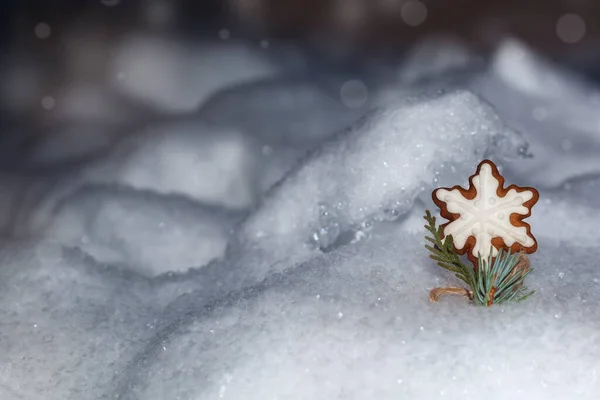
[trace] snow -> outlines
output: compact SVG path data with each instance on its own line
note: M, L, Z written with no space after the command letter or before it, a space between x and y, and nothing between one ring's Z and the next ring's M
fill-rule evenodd
M286 77L274 79L265 79L224 89L208 99L198 113L200 119L211 126L223 129L233 129L255 139L261 146L261 164L260 183L261 191L267 190L283 177L301 159L312 149L357 120L365 113L364 109L350 109L315 82L307 79ZM265 97L272 100L266 102Z
M516 133L504 125L489 106L468 91L458 91L427 98L410 100L374 111L347 131L341 133L309 156L269 193L260 207L241 225L236 238L240 246L247 246L267 260L266 265L285 259L290 263L302 261L316 248L325 249L335 244L341 233L350 231L359 232L376 221L395 219L409 211L417 197L432 188L434 184L446 182L449 178L468 177L479 161L489 154L500 157L516 157L524 145Z
M450 73L476 68L482 64L482 60L462 43L457 39L444 36L439 36L435 37L427 37L419 42L411 48L399 70L398 74L398 78L401 83L407 85L430 79L440 78Z
M44 136L30 146L25 156L22 160L24 167L32 170L50 168L60 165L75 162L86 157L92 157L97 154L108 150L118 139L122 130L117 127L103 123L83 121L79 122L69 122L63 125L59 124L56 128L44 130Z
M206 98L217 90L234 84L275 75L279 72L259 50L243 43L231 41L226 44L188 44L162 37L154 37L150 35L138 34L126 38L116 46L109 67L112 87L131 97L169 113L182 113L196 110Z
M530 220L531 224L536 227L537 232L536 237L543 237L553 241L555 243L568 242L570 247L592 247L596 246L597 240L596 235L597 227L600 222L600 217L596 211L595 207L584 204L575 196L572 198L557 198L557 196L550 193L545 193L541 202L537 204Z
M534 183L540 187L555 188L570 180L595 174L600 172L600 158L596 157L600 149L600 118L597 112L600 101L600 90L582 79L564 71L541 58L522 44L510 39L498 49L493 59L489 73L475 84L475 90L494 105L500 115L509 125L522 132L530 144L530 152L537 156L510 166L511 171L519 175L526 183Z
M0 378L0 398L9 400L26 398L65 399L101 399L114 377L124 371L127 363L141 342L141 338L152 331L152 314L158 308L148 303L149 284L129 274L95 264L80 254L62 251L59 247L41 243L4 243L0 254L2 265L1 269L0 314L3 328L0 332L1 369Z
M268 145L284 145L297 149L309 149L313 147L361 117L365 110L357 111L345 107L339 99L329 93L313 80L302 78L284 77L273 79L265 79L224 89L208 99L199 112L199 116L209 124L236 128ZM264 101L265 97L272 101Z
M81 82L69 82L56 92L55 106L51 113L54 120L59 121L91 121L99 123L123 124L141 119L155 111L150 108L131 100L127 97L120 94L103 85L83 81Z
M596 399L600 353L598 241L599 208L597 87L553 65L514 40L503 44L484 73L471 70L471 65L441 63L427 73L426 86L390 80L382 92L399 93L392 102L370 102L377 89L369 87L369 110L347 108L338 95L310 78L273 78L262 57L252 73L252 55L223 64L219 54L237 54L232 44L203 53L182 42L144 38L118 57L128 68L147 61L148 70L126 74L120 97L144 107L149 104L170 113L198 110L190 114L148 119L142 123L119 125L114 120L89 123L100 114L65 113L61 125L21 154L6 154L23 162L24 170L0 173L0 398L64 400L133 399L462 399L467 398ZM424 247L423 210L435 210L430 192L438 186L464 185L483 157L493 159L508 182L540 188L540 199L528 221L539 244L527 284L538 293L521 303L479 309L460 297L444 297L437 303L429 302L429 289L458 283L454 277L431 262ZM464 70L470 89L456 89L449 70ZM436 51L419 63L436 66ZM197 54L212 54L209 69Z
M251 207L256 201L258 194L256 186L260 153L258 145L250 138L233 129L217 128L209 127L200 120L191 118L186 120L153 124L139 133L128 136L113 148L109 155L86 169L82 174L82 179L86 182L120 184L165 194L178 194L206 203L237 209Z
M223 398L352 399L442 398L459 399L471 396L502 400L509 397L536 399L573 397L590 400L596 397L598 357L598 271L590 261L598 257L598 249L589 248L572 251L542 242L543 252L531 259L540 270L531 281L538 293L526 303L488 309L474 308L461 298L445 298L439 303L429 303L427 290L445 283L448 276L429 261L422 249L422 237L398 234L378 237L317 258L281 275L275 275L258 286L197 310L183 319L173 319L174 325L161 335L162 340L147 347L137 366L131 369L119 394L124 399L161 399L167 394L174 397L213 399Z
M62 200L54 215L46 235L50 236L66 246L80 248L102 264L124 264L144 275L152 277L162 273L184 271L193 266L197 267L205 265L212 261L222 258L232 229L239 218L237 214L206 206L172 195L162 195L121 187L88 186Z
M498 48L492 58L491 72L497 75L508 86L524 95L540 98L559 100L568 98L585 100L590 92L597 91L588 85L573 73L563 70L537 54L525 44L515 39L507 39Z

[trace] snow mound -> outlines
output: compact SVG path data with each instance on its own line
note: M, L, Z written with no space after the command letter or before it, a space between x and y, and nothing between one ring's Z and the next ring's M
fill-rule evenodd
M433 37L428 37L413 46L405 56L405 60L402 64L398 74L399 82L404 85L412 84L426 80L441 77L453 72L465 70L482 64L482 60L478 57L459 40L441 36L435 36Z
M599 255L597 248L573 249L542 243L543 251L531 257L536 270L529 285L538 292L524 303L487 309L472 307L464 298L448 297L437 303L429 303L428 289L447 284L450 275L429 260L422 246L422 236L400 234L379 237L324 255L294 269L272 277L259 285L189 312L160 333L161 340L144 349L121 382L117 394L120 399L200 398L205 399L234 398L254 399L275 398L298 399L417 399L481 397L497 400L513 397L534 399L561 398L595 399L597 395L600 315L598 308L600 274L593 262Z
M331 96L314 82L306 79L280 78L282 79L270 79L239 85L220 91L209 99L201 109L199 115L202 120L211 125L221 128L237 130L256 139L262 145L261 158L262 169L261 178L261 187L263 191L269 188L286 174L311 149L316 147L329 137L350 125L361 117L365 111L352 109L343 106L339 100Z
M255 204L260 194L259 180L260 168L260 147L250 138L230 129L209 128L196 120L157 124L140 132L132 133L128 131L119 136L123 131L109 127L71 124L49 133L50 137L30 149L28 156L21 160L28 169L21 175L0 174L3 189L0 193L0 229L4 235L15 237L38 237L46 232L58 208L67 199L78 195L84 186L92 185L121 186L158 194L184 197L214 209L223 208L237 212ZM205 262L203 257L196 262ZM156 201L157 212L160 207Z
M112 90L103 83L99 84L85 81L80 82L74 81L65 83L57 92L53 98L55 105L50 111L53 120L62 123L72 121L89 121L99 123L120 125L135 122L152 117L155 112L152 108L144 106Z
M233 84L274 75L277 71L259 51L241 43L226 43L193 45L158 37L135 35L124 40L114 51L114 58L110 61L109 72L112 86L123 93L165 112L177 113L195 111L205 99L219 89Z
M209 128L200 121L193 120L153 125L142 133L125 139L114 148L111 154L85 170L81 176L85 182L120 184L143 190L151 190L159 193L183 195L201 202L238 209L246 208L254 204L258 196L257 174L259 165L260 149L254 141L234 130Z
M238 129L255 137L268 145L285 145L302 149L312 147L358 119L364 112L345 107L340 100L330 95L315 82L307 79L297 78L281 78L277 79L268 79L234 86L221 91L209 98L198 114L208 123Z
M144 338L153 333L153 318L160 306L151 303L149 282L130 273L100 266L76 252L70 252L49 244L3 242L0 251L0 316L3 326L0 335L0 349L2 356L0 363L0 398L8 400L27 399L68 400L89 400L103 398L117 376L122 373Z
M475 84L475 90L495 106L499 114L507 124L522 132L530 144L531 158L522 160L509 166L509 170L528 183L548 188L555 188L570 180L584 176L600 174L600 116L597 111L600 104L600 90L592 84L548 62L520 43L512 40L503 44L496 52L489 72Z
M521 94L544 99L564 100L568 98L584 100L590 95L589 85L573 73L554 65L537 54L525 44L515 39L507 39L497 49L492 59L492 68L494 73L506 84Z
M193 266L202 266L223 256L231 231L240 216L210 207L205 207L184 198L134 190L120 187L91 187L83 188L61 201L45 235L67 246L79 248L101 263L126 265L144 275L152 277L163 273L184 271Z
M62 124L43 131L43 135L38 135L34 143L29 146L27 153L23 158L24 167L30 170L45 170L95 157L109 150L113 144L117 142L123 134L123 129L107 124L96 122L79 121Z
M54 93L56 105L48 114L62 123L36 144L15 124L6 142L19 151L7 155L29 169L0 176L0 399L94 400L99 399L402 399L464 398L597 399L600 350L600 272L597 267L600 181L587 176L600 173L600 90L551 64L514 40L498 49L488 71L472 85L474 92L453 89L474 78L468 52L447 42L429 41L413 51L400 74L387 83L368 79L368 105L391 102L363 116L364 109L345 108L338 95L304 78L271 78L277 72L258 51L236 43L196 46L138 35L123 43L111 60L110 87L84 81ZM432 305L427 297L430 288L458 284L452 275L433 264L424 248L423 208L434 210L430 194L433 187L464 184L484 157L498 162L509 183L539 185L541 196L529 221L539 244L528 285L538 292L525 302L486 309L473 307L464 298L450 297ZM1 64L9 79L0 79L0 96L14 112L42 100L38 70ZM199 110L196 114L155 118L138 131L149 104L168 114ZM92 67L100 53L87 49L73 60ZM30 236L43 236L43 242L33 242ZM533 157L526 159L528 141Z
M396 219L410 210L416 198L434 185L466 178L473 172L478 162L486 156L515 157L527 146L519 136L505 126L489 106L472 93L465 91L457 91L432 97L418 98L374 111L350 129L336 136L310 155L268 194L260 208L246 219L238 231L234 253L243 249L258 253L263 261L261 270L285 259L289 263L306 259L317 248L326 249L336 246L343 236L359 237L365 229L375 221Z

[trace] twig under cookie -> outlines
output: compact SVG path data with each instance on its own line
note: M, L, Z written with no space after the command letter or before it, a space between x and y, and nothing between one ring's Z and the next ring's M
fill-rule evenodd
M533 271L525 252L515 253L505 252L502 248L495 257L491 253L486 260L479 256L476 269L461 262L459 255L454 252L453 240L451 234L441 239L441 228L436 227L436 218L427 210L424 219L429 223L425 227L431 235L424 238L433 245L424 245L431 253L430 258L437 262L439 266L455 273L457 277L469 286L470 290L456 287L436 288L430 292L430 300L434 302L438 301L441 295L452 294L466 296L477 305L489 306L509 302L521 301L532 295L535 291L529 291L524 285L524 279Z

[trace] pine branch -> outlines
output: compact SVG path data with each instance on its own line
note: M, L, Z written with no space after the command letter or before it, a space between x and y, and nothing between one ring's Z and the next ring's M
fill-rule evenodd
M431 235L424 238L433 245L424 245L431 252L430 257L441 267L452 272L470 287L473 301L477 305L488 306L510 302L521 302L536 292L530 291L524 286L524 279L533 271L525 254L514 254L500 250L495 258L491 253L486 261L479 255L477 269L463 264L454 250L453 237L449 235L442 239L442 228L436 226L436 218L427 210L424 219L429 223L424 227Z
M536 292L528 290L524 283L525 278L534 270L529 267L529 264L524 255L520 254L511 254L504 251L500 250L495 258L491 254L486 261L479 256L478 260L477 289L473 291L475 302L483 305L500 304L508 302L518 302L524 300Z
M436 218L432 216L429 210L426 210L426 214L424 218L429 224L424 226L432 236L426 236L425 239L433 244L433 246L425 245L425 248L431 252L430 258L435 261L441 267L455 273L455 276L463 281L472 288L474 281L474 275L471 268L463 264L460 260L459 256L455 253L452 236L450 235L442 239L442 228L436 228Z

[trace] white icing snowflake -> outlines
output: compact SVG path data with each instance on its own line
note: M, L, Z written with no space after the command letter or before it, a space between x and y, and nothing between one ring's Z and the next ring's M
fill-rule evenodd
M452 188L440 188L434 191L433 196L434 201L440 207L442 216L451 221L443 227L444 236L452 235L456 250L462 254L470 250L469 256L470 260L476 260L479 253L485 260L489 257L491 248L493 257L497 255L498 251L496 238L502 239L503 247L515 251L523 250L529 253L534 252L537 248L536 240L531 234L528 224L520 221L530 215L531 208L537 201L539 197L537 190L530 188L522 188L515 185L503 188L504 179L499 173L495 165L490 160L484 160L479 166L476 174L470 178L470 188L466 189L456 186ZM497 245L492 247L492 240Z

